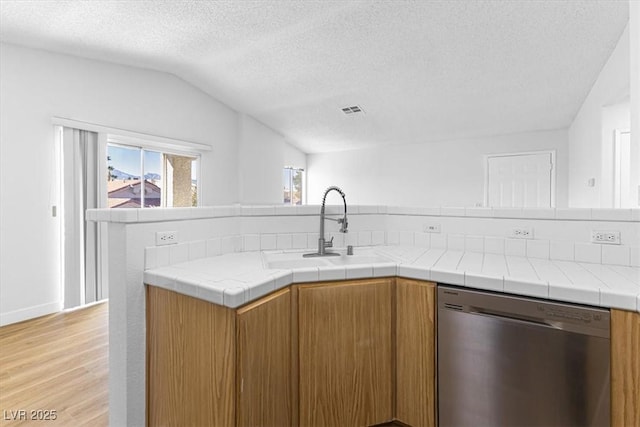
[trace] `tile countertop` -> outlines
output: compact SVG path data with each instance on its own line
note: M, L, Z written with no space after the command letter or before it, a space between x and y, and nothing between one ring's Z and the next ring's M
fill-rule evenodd
M497 254L421 248L404 246L355 247L356 255L366 255L361 263L287 269L268 269L265 261L268 256L280 254L298 257L301 251L276 251L235 253L200 259L145 271L143 282L222 305L234 308L259 298L275 290L294 283L395 276L418 279L539 298L635 311L640 312L640 268L522 257ZM389 261L371 263L372 257L385 258Z

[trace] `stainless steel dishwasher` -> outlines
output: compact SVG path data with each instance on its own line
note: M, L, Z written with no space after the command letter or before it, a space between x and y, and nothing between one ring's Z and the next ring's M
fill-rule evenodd
M438 289L438 348L438 418L440 427L561 426L610 426L610 315L608 310L472 290L440 285Z

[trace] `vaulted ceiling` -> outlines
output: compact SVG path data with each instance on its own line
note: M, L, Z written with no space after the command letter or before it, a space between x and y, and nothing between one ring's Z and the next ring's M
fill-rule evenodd
M193 1L1 1L0 39L6 42L173 73L235 109L257 118L306 152L322 152L390 144L410 143L568 127L628 23L628 1L329 1L325 0ZM365 113L344 114L342 107L359 106Z

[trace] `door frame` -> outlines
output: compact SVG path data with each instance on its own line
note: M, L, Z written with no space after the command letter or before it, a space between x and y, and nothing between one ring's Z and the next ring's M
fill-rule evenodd
M550 183L551 187L550 192L550 208L556 208L556 150L541 150L539 151L529 151L517 152L503 153L487 154L483 155L484 171L484 189L483 206L488 208L489 190L489 161L491 158L506 157L513 157L529 155L549 154L551 158L551 170Z
M621 165L622 161L621 154L621 136L624 134L629 134L632 132L627 128L619 128L614 130L613 141L613 159L614 163L613 168L613 208L620 208L623 197L621 191Z

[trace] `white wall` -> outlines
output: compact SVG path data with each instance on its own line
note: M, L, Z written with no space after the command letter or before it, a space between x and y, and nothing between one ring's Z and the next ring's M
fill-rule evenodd
M602 187L612 185L611 181L603 178L603 174L610 171L603 169L603 164L608 158L602 156L603 151L602 108L609 105L616 104L628 100L629 92L630 51L629 26L627 26L616 47L600 73L569 129L569 206L576 207L608 207L612 205L600 203L609 199L604 192L612 190L606 190ZM587 184L590 178L595 178L595 186L590 188Z
M57 203L57 189L51 183L55 176L54 134L51 118L57 116L148 134L212 145L213 150L202 157L202 198L205 205L237 202L237 113L173 75L3 44L0 48L0 136L0 325L58 310L60 305L60 261L59 238L60 218L51 217L51 205Z
M556 206L562 207L567 205L567 134L565 130L556 130L470 139L445 141L410 145L390 146L335 153L307 155L309 203L319 203L324 189L330 185L338 185L346 192L348 204L380 204L410 206L473 206L484 201L484 155L489 154L547 150L556 150L557 184Z
M284 166L290 166L295 168L306 169L307 163L306 154L294 147L288 143L285 143L284 148L284 152L283 156Z
M636 183L637 189L637 199L638 207L640 207L640 105L640 2L634 1L630 1L630 21L629 25L630 37L630 84L631 138L631 157L639 163L637 167L631 169L631 181Z
M599 189L600 199L599 207L604 208L614 208L614 191L615 131L618 129L630 129L630 102L622 103L601 107L601 143L600 147L601 165L601 173Z
M239 120L238 169L239 201L244 204L279 204L283 203L282 181L283 167L305 162L305 155L301 152L287 143L284 137L255 119L241 113ZM299 166L304 168L304 164Z

